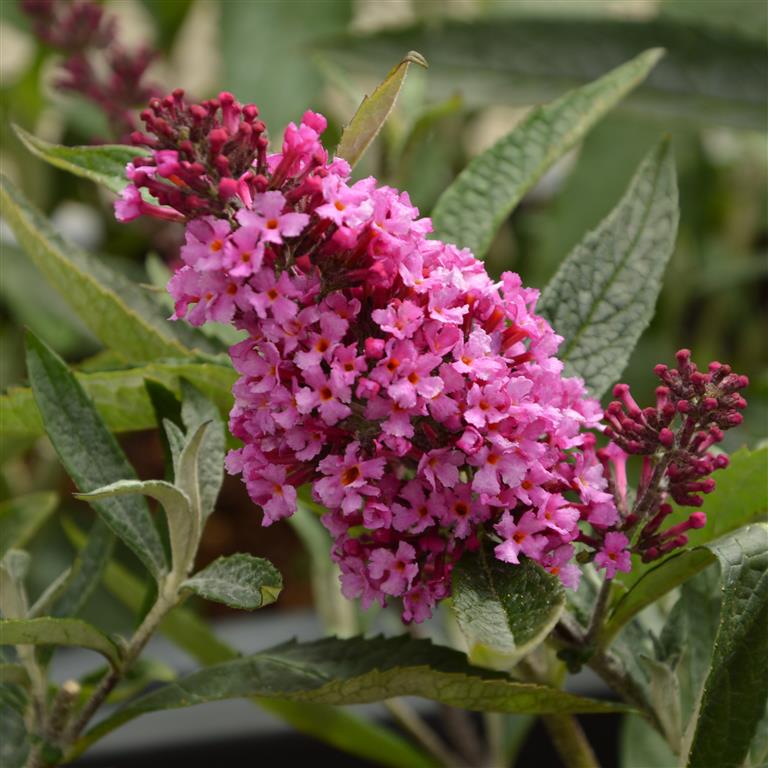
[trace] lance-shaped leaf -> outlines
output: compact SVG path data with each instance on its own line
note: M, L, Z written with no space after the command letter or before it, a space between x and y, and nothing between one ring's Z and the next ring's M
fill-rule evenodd
M121 658L120 650L112 640L95 627L79 619L42 617L31 619L0 619L0 645L58 645L77 646L93 650L101 654L115 667L119 666Z
M0 764L5 768L21 768L26 765L30 747L30 739L26 729L24 717L27 702L25 693L17 686L0 686Z
M237 377L231 365L179 361L154 363L133 368L92 372L75 372L75 376L94 403L105 425L113 432L124 432L154 428L157 420L144 381L154 380L166 386L176 394L180 393L180 378L188 379L208 398L214 402L220 412L227 413L232 405L231 387ZM11 388L7 394L0 397L0 413L5 435L21 438L34 438L43 434L43 424L31 391L27 388Z
M122 480L86 493L77 494L77 497L90 502L140 494L156 499L162 505L167 517L172 557L173 570L178 573L186 573L191 566L199 541L199 525L195 524L196 513L193 509L189 496L181 489L165 481L159 480L140 481L136 480Z
M5 617L11 619L26 618L28 609L28 600L24 580L29 568L30 557L28 553L22 550L16 550L12 549L7 552L0 562L0 609Z
M119 480L135 478L135 474L116 441L101 421L92 403L79 383L61 358L35 337L28 333L27 342L27 368L35 398L49 437L65 468L80 490L85 493ZM139 497L130 497L102 499L93 506L114 533L129 546L156 578L166 572L165 555L162 544L145 502Z
M49 584L30 607L27 613L27 618L35 618L50 615L54 604L64 593L68 588L72 582L75 575L74 567L67 567L56 577Z
M347 639L331 638L303 644L292 642L240 659L211 667L193 674L139 699L96 727L93 731L102 734L135 717L152 711L189 706L210 701L256 695L281 699L319 702L337 705L373 702L398 696L421 696L452 706L482 711L548 713L607 712L621 710L621 705L584 698L545 686L514 682L505 674L470 666L464 655L450 648L434 645L429 641L402 636L393 638Z
M441 197L432 214L436 237L470 249L479 259L485 255L499 226L526 193L557 160L573 147L602 116L645 78L663 53L658 50L650 50L597 80L550 103L534 110L508 134L489 149L473 159Z
M426 68L428 66L426 60L417 51L410 51L388 74L371 95L365 97L349 124L345 127L335 154L345 159L353 168L378 134L393 109L411 64L415 63Z
M98 585L103 571L112 556L116 539L112 530L104 521L102 517L97 517L90 529L86 543L78 553L72 568L73 573L61 595L57 595L50 612L55 617L76 616L89 599Z
M224 471L225 445L226 440L224 425L219 411L213 403L188 381L181 379L182 401L181 416L188 435L193 435L203 422L208 424L198 452L197 465L201 513L203 522L212 513L223 481Z
M598 397L620 376L639 337L650 321L661 286L663 274L674 247L678 221L678 206L675 168L669 143L664 141L648 155L640 166L623 198L603 222L583 239L568 256L544 291L538 309L565 339L557 355L566 363L566 373L583 377L592 395Z
M689 768L710 768L713 764L723 768L739 768L746 757L758 725L765 714L768 695L768 556L768 524L755 524L740 531L712 548L720 564L722 575L722 599L719 625L715 641L711 666L703 691L687 764Z
M252 697L253 702L298 730L346 752L395 768L407 765L416 768L435 768L433 760L390 729L338 707L308 702ZM207 666L235 659L239 654L215 635L208 624L187 608L177 607L164 618L159 631L176 645L202 664ZM109 592L135 613L140 610L142 599L142 584L133 574L117 562L111 561L104 570L104 583ZM82 547L86 539L74 524L66 522L64 527L67 535L76 547ZM80 740L74 749L78 755L99 738L99 734L91 734Z
M0 685L5 684L18 685L24 687L29 685L29 676L24 666L20 664L10 663L0 663ZM0 765L4 764L0 761Z
M282 588L282 577L275 567L267 560L242 553L218 558L204 569L182 583L181 588L188 589L207 600L222 603L234 608L249 610L261 608L274 602Z
M437 101L458 92L472 108L490 104L528 104L590 81L651 47L663 47L669 52L640 89L628 99L627 107L642 109L645 115L660 115L664 124L669 124L670 116L692 119L698 125L704 122L764 129L765 72L768 61L764 25L753 25L759 40L749 40L731 31L658 19L647 20L611 18L604 14L599 18L520 14L475 20L439 20L365 34L349 34L316 44L323 56L348 72L372 75L407 50L418 49L433 67L428 83L430 94ZM693 6L698 21L707 10ZM730 15L734 15L732 0L728 5Z
M128 183L125 171L126 165L138 156L148 154L144 148L121 145L98 145L69 147L50 143L29 133L18 126L13 126L16 134L26 147L35 155L56 167L100 184L112 191L119 194Z
M0 180L0 199L5 219L28 256L51 283L64 297L84 323L103 344L128 361L142 362L163 357L190 357L192 347L208 353L219 351L199 333L191 332L185 324L170 324L159 306L138 286L94 257L63 239L53 228L49 221L30 205L8 179L3 176Z
M476 552L464 556L453 573L453 604L459 625L467 640L471 658L484 666L511 669L526 653L543 640L555 625L565 605L565 594L559 579L525 557L519 565L501 562L494 556L492 544L486 543Z
M697 548L678 552L647 571L626 594L621 597L612 611L601 634L601 642L606 645L630 619L642 610L716 561L715 557L708 548Z
M40 492L19 497L0 503L0 560L10 548L22 548L35 534L56 508L58 504L58 494L51 492Z

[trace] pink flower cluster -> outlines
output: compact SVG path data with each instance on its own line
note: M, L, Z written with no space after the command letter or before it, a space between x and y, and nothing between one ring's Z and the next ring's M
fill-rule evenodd
M243 171L247 183L228 185L227 210L197 217L188 210L183 264L169 283L177 317L198 325L208 321L232 323L249 335L230 350L238 374L229 428L245 445L228 456L228 471L242 474L252 500L263 508L265 526L295 512L298 486L310 482L314 498L329 510L322 521L334 538L332 557L340 565L344 594L368 604L400 597L405 621L423 621L449 592L451 569L465 550L477 547L481 533L495 538L497 558L516 565L522 555L536 561L574 588L579 580L573 545L582 539L581 524L589 524L605 543L601 564L611 575L629 559L624 542L605 534L619 519L588 429L598 427L602 412L578 379L564 377L555 352L561 339L534 310L538 292L522 286L518 275L506 272L497 283L470 252L428 237L432 223L418 215L407 195L368 178L352 183L347 162L329 158L319 139L326 120L308 111L300 124L287 127L281 151L267 156L255 182L251 170ZM154 151L155 181L173 188L176 181L162 170L165 148ZM216 162L198 170L200 184L218 182ZM217 103L232 105L231 95L222 94Z

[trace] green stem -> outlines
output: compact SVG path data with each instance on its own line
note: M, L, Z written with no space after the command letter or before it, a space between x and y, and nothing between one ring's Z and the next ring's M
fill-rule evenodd
M84 706L76 720L68 727L60 740L60 745L65 752L71 745L75 743L96 712L141 653L154 632L167 613L179 603L178 588L181 578L172 572L167 576L156 601L134 634L130 641L120 666L111 668L104 676L95 690Z
M458 768L462 765L459 760L443 743L437 735L417 713L403 700L399 698L384 700L386 707L400 725L422 746L439 761L440 765L446 768Z
M600 768L598 761L580 725L573 716L556 714L543 716L542 720L550 734L552 741L566 768Z
M485 731L488 748L488 764L489 768L505 768L508 764L504 741L504 715L500 713L487 712L483 715L485 726Z
M602 629L609 602L609 598L612 586L612 580L606 579L603 583L599 592L594 608L588 629L584 638L584 645L588 648L593 647L596 643Z

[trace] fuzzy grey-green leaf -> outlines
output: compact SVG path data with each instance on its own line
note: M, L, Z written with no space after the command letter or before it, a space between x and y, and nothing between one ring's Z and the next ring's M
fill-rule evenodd
M216 348L199 334L190 332L183 325L173 326L166 319L161 309L142 289L95 257L63 239L41 213L32 207L17 188L6 177L0 177L0 196L4 217L27 255L50 282L63 296L83 322L104 345L115 351L125 360L143 362L163 357L189 357L193 347L205 352L216 352Z
M627 106L669 123L671 117L693 119L699 126L702 122L763 129L765 124L765 72L768 62L764 26L752 25L760 40L749 40L729 30L660 19L615 18L606 13L588 18L547 13L491 15L475 20L426 19L413 25L382 29L367 34L349 33L316 44L322 55L348 72L375 77L379 70L407 50L418 50L430 61L429 94L436 101L459 92L472 109L493 104L529 105L535 99L547 98L590 81L650 47L664 47L668 53L640 88L628 99ZM706 16L707 10L684 0L698 20Z
M124 145L98 145L69 147L50 143L27 132L18 126L13 126L17 136L32 153L54 166L74 174L96 182L119 194L128 183L125 171L126 165L138 156L148 153L144 148Z
M499 226L525 194L557 160L573 147L604 114L645 78L663 53L659 50L650 50L593 82L533 111L506 136L471 162L439 199L432 215L436 237L470 249L479 258L483 258Z
M181 378L182 402L182 419L188 435L192 435L204 422L208 423L199 451L197 472L200 491L200 505L203 522L213 512L220 488L223 481L226 441L224 425L219 411L212 402L188 381Z
M567 374L582 376L592 396L599 397L620 376L639 337L650 321L661 286L664 271L674 248L679 214L675 168L669 143L664 141L648 155L640 166L623 198L601 224L584 238L567 257L543 293L538 308L564 340L557 355L565 362Z
M119 480L135 478L135 474L113 436L106 428L82 387L60 357L29 333L27 339L27 368L35 398L49 437L64 467L83 493ZM165 572L166 566L164 550L146 504L139 496L100 500L93 506L115 534L121 538L156 577Z
M459 625L469 644L471 658L486 665L506 664L509 669L552 629L565 605L564 591L558 578L546 572L537 564L526 558L518 565L501 562L494 556L492 544L486 543L477 552L465 555L453 572L453 605Z
M189 589L205 599L225 604L231 607L247 610L254 610L265 606L275 601L282 588L282 576L268 560L241 553L219 558L183 583L182 588Z
M184 361L164 361L126 369L90 372L75 372L75 376L93 401L106 426L113 432L123 432L153 428L156 424L155 415L144 385L145 380L150 379L163 383L177 394L180 390L179 380L185 378L194 382L196 387L215 403L220 412L228 412L232 404L231 388L237 375L230 365ZM0 415L6 436L33 438L43 434L43 425L31 391L26 388L12 388L4 395L0 396Z
M722 599L719 625L715 641L711 666L703 691L687 764L688 768L738 768L746 758L758 725L765 714L768 695L768 556L768 524L754 524L711 546L720 563L722 575Z
M98 629L79 619L63 619L45 617L30 619L0 619L0 644L5 645L69 645L87 648L98 652L107 658L113 666L119 665L121 656L118 646Z
M78 498L88 501L95 501L139 494L153 498L160 502L167 516L173 568L177 573L186 573L192 566L192 561L198 545L197 534L199 527L195 523L196 513L193 509L189 496L181 489L165 481L157 480L140 481L136 480L122 480L86 493L77 494Z
M38 492L8 500L0 503L0 558L11 548L22 548L34 535L56 508L58 504L58 494L51 492Z
M604 712L621 711L622 705L580 697L546 686L514 682L505 674L471 666L464 655L450 648L434 645L430 641L401 636L392 638L355 638L344 640L333 638L307 643L290 642L247 657L216 665L192 674L135 701L92 730L98 736L139 715L158 710L190 706L216 700L253 696L340 705L374 702L397 696L421 696L452 706L481 711L547 713Z

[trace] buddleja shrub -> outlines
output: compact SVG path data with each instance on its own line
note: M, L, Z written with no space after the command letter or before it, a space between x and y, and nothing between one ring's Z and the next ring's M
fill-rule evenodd
M688 350L678 352L674 368L659 364L656 403L642 408L621 383L604 411L597 398L617 379L651 314L677 231L677 196L673 161L666 142L651 150L613 212L566 259L542 297L510 271L492 280L480 259L496 227L540 176L653 67L660 54L652 51L529 115L510 135L470 163L437 204L433 222L421 216L406 194L369 178L352 182L350 169L379 131L417 54L410 54L363 104L332 154L321 143L326 119L310 110L271 145L256 105L242 105L229 93L195 104L180 91L151 99L128 146L60 148L20 133L35 154L120 192L114 211L122 223L146 216L179 223L185 238L168 289L175 308L169 324L150 298L56 236L7 181L2 194L9 222L28 255L65 293L98 337L136 367L127 371L75 375L42 341L30 336L26 358L33 396L14 392L4 403L17 422L41 423L80 492L100 516L88 535L67 522L67 533L81 551L76 561L31 607L23 584L30 557L19 548L57 503L47 494L12 501L3 508L2 644L11 647L3 664L4 761L40 767L69 761L115 727L146 712L245 695L305 731L389 765L510 763L514 733L528 724L509 715L542 715L567 765L597 764L572 714L632 710L640 740L650 726L664 741L663 758L693 766L758 764L765 749L768 633L768 527L754 521L765 511L764 488L750 487L766 453L738 452L733 465L715 445L741 420L747 379L717 361L700 371ZM247 554L232 555L194 573L197 549L226 467L241 477L266 526L289 518L312 549L328 629L353 634L360 626L327 593L338 573L342 595L364 607L395 605L405 625L436 619L446 623L460 650L404 636L292 642L241 659L180 605L191 594L251 611L276 600L283 582L271 563ZM127 544L154 579L153 600L130 639L112 638L76 617L99 579L138 613L143 599L135 576L110 559L115 535ZM90 719L124 687L157 681L139 654L158 628L199 659L205 669L129 699L93 727ZM483 747L462 740L449 748L398 698L423 696L457 708L486 712ZM148 425L162 429L171 480L138 481L110 431ZM81 645L105 656L105 670L55 686L48 677L52 646ZM316 707L386 700L410 739L344 712L326 729ZM586 699L562 691L565 674L587 664L614 690L619 703ZM652 633L639 611L684 584L660 633ZM223 361L217 336L194 329L211 323L232 324L240 336ZM722 597L714 613L695 610L696 601L714 599L701 586L719 562ZM156 498L165 512L168 546L155 527L144 497ZM240 445L226 454L221 406ZM113 391L130 392L128 414L116 414ZM725 487L707 503L719 473Z

